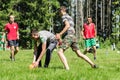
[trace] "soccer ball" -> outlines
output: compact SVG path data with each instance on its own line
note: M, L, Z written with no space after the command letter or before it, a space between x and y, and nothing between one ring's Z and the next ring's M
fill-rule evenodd
M35 68L35 64L33 63L29 65L29 69L34 69Z

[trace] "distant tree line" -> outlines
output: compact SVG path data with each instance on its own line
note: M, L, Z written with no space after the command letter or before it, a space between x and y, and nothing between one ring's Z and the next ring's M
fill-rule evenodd
M80 32L82 28L83 24L85 20L88 16L92 16L93 18L94 23L96 24L98 35L99 36L105 39L108 38L114 39L110 41L117 43L120 39L120 17L119 18L120 12L120 1L118 0L0 0L0 31L3 31L4 27L4 26L8 21L8 16L9 14L13 14L17 17L15 18L16 22L18 22L20 29L19 28L20 34L20 46L23 48L32 48L32 41L30 36L31 31L33 28L37 28L39 30L43 30L43 29L52 31L52 32L56 33L60 31L63 28L61 23L60 21L60 17L58 14L58 8L62 5L66 6L67 8L68 13L73 17L75 23L76 35L78 38L79 40L80 36Z

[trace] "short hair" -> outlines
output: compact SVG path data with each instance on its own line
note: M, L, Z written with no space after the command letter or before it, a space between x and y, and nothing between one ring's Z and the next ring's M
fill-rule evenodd
M15 17L11 12L7 17L8 21L9 21L11 16L13 16L15 19Z
M12 16L15 17L14 15L9 15L10 18Z
M38 33L38 30L37 29L33 29L32 32L32 34L34 34Z
M15 17L13 13L11 13L7 16L10 18L11 16Z
M88 16L87 18L91 18L92 20L92 16Z
M62 6L58 9L60 10L58 11L63 10L65 13L66 11L67 10L65 6Z

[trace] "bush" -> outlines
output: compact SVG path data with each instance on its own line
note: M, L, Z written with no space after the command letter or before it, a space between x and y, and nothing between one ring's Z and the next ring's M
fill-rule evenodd
M117 49L120 50L120 40L116 45Z

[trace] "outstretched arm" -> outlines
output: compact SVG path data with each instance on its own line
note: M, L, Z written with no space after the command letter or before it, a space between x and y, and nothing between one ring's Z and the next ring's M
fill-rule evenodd
M36 62L35 61L35 66L38 66L39 62L42 58L45 53L46 49L46 42L42 43L42 50Z
M95 27L94 25L95 31L95 37L97 37L96 25Z
M61 32L56 34L56 38L59 39L60 39L60 35L61 36L69 29L70 25L68 21L67 20L63 23L65 23L65 26Z
M34 44L34 48L33 57L33 62L34 64L36 60L37 50L37 42L35 40Z
M84 27L81 32L81 34L83 38L84 39L85 39L84 32Z
M17 39L19 39L19 31L17 29Z

